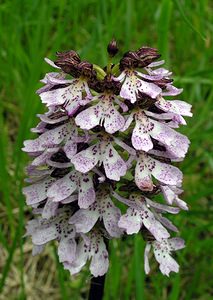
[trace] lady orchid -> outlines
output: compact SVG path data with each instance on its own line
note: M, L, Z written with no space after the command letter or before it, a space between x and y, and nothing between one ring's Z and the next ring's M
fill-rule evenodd
M36 139L25 141L23 150L33 158L27 169L29 185L23 189L27 204L32 207L35 218L28 222L26 235L32 237L33 245L33 255L40 253L48 242L54 240L58 241L58 254L60 262L73 274L79 273L88 261L92 275L96 277L105 275L109 267L108 240L140 232L147 244L145 250L145 272L150 273L149 258L151 249L162 273L168 276L171 271L178 272L179 266L170 253L184 247L184 241L178 237L171 237L172 233L178 231L176 227L165 215L170 213L177 214L181 209L188 210L187 204L178 197L182 192L182 172L171 163L183 160L189 147L189 139L175 129L186 124L184 116L192 116L190 104L180 100L171 100L171 96L178 96L183 90L174 87L170 72L162 67L164 61L158 61L160 56L156 49L145 47L125 53L117 64L110 63L118 50L116 42L112 41L108 46L109 62L105 68L81 60L78 54L73 50L56 54L57 61L46 60L55 71L47 74L41 82L45 85L36 92L49 111L39 115L40 123L31 130L39 135ZM160 200L162 195L165 203Z

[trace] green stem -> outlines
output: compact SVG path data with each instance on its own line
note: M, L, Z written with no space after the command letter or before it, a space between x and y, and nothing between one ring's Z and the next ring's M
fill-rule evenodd
M109 55L107 67L107 74L111 74L111 67L112 59Z

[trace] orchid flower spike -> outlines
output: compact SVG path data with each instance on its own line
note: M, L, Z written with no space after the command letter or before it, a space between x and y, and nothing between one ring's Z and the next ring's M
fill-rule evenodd
M114 39L107 47L109 62L105 68L82 60L76 51L58 52L56 61L45 59L52 69L41 81L45 85L36 92L47 109L46 113L38 115L40 121L32 131L39 135L34 139L25 141L23 149L32 158L27 170L28 177L25 181L29 183L23 190L27 205L32 206L35 217L26 224L26 235L32 237L33 247L33 255L39 254L47 243L54 240L58 242L58 259L71 274L77 274L87 263L93 276L102 276L107 272L109 265L108 240L120 238L124 235L141 234L146 242L145 253L145 272L150 273L149 254L152 249L162 273L168 276L171 271L178 272L179 266L170 253L184 247L184 242L181 238L172 236L179 229L164 215L179 213L182 209L187 210L189 206L180 198L183 173L171 163L183 160L188 150L189 142L188 138L176 130L180 125L186 125L185 117L192 117L191 105L175 97L183 91L173 85L170 72L162 66L164 62L158 60L160 56L157 50L149 47L142 47L135 51L129 51L116 63L112 63L118 51L117 43ZM160 195L166 202L158 203ZM120 209L121 203L124 207L123 214Z

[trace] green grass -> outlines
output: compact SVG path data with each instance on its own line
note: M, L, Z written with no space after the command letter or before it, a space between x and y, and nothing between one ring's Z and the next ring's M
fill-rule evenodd
M32 216L20 191L23 186L24 168L28 160L27 156L21 152L23 141L31 136L30 129L39 120L34 116L44 110L35 91L40 86L39 80L50 68L43 62L43 57L54 58L54 53L58 50L76 49L83 59L104 65L107 58L105 48L113 36L117 39L121 50L136 49L142 45L147 45L159 48L169 67L173 70L176 86L185 88L181 97L193 105L194 117L188 121L188 126L183 128L182 132L188 135L191 141L190 151L185 161L179 165L185 174L184 185L185 191L183 198L189 203L190 211L184 212L173 218L186 242L187 247L179 253L177 258L181 265L180 274L172 274L169 279L161 275L153 263L151 276L145 276L143 269L143 256L144 242L138 237L129 237L124 241L113 241L110 246L111 252L111 266L106 280L105 299L188 300L194 299L211 300L213 291L211 284L213 264L211 258L213 243L211 236L213 225L212 194L213 190L211 177L213 165L212 150L213 150L212 137L213 124L212 119L213 96L212 39L213 33L212 2L205 0L190 1L186 0L157 0L147 1L125 0L121 1L109 0L44 1L34 0L2 0L0 4L0 167L0 292L0 299L81 299L85 299L88 289L90 276L87 270L83 271L80 276L71 278L68 273L62 269L55 257L55 250L50 246L40 258L32 258L30 252L31 241L23 238L25 221Z

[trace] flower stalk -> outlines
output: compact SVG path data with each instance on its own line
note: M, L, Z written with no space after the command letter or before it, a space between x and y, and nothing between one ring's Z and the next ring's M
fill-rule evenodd
M90 283L90 287L88 300L102 300L103 298L104 293L105 279L106 275L104 274L103 276L93 277L92 278Z

